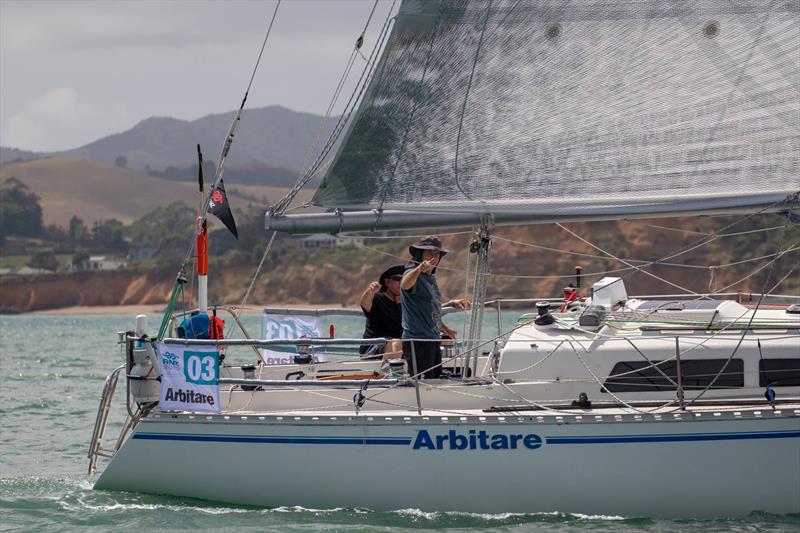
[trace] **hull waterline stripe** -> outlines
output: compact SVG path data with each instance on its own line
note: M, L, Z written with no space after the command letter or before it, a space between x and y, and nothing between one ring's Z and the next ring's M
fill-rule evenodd
M679 442L714 441L737 440L770 439L800 438L800 430L741 433L682 434L636 435L592 436L568 436L546 437L547 445L568 444L595 444Z
M151 440L182 441L217 442L250 443L279 444L291 444L362 445L396 445L409 446L412 438L386 438L374 437L370 438L356 437L301 437L279 436L219 435L177 434L153 433L135 433L132 438L136 439Z
M273 444L351 445L376 445L409 446L413 439L405 437L341 437L327 436L323 437L291 436L224 435L218 434L210 435L137 432L131 438L138 440L213 442ZM584 436L551 436L544 439L547 445L602 444L718 441L735 440L773 439L800 438L800 430L732 433L666 434L640 435Z

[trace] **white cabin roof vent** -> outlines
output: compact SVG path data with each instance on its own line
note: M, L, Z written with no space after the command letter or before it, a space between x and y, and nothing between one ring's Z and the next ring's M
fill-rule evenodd
M628 298L625 286L622 278L616 277L606 277L593 284L592 288L591 305L601 305L610 310L616 305L626 302Z

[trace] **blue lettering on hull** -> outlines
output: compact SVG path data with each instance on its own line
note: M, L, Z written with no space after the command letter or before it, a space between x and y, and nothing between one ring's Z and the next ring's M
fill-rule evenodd
M452 430L443 435L432 435L426 430L419 430L413 444L413 450L427 449L432 450L493 450L526 449L534 450L540 448L543 443L542 438L535 434L490 434L483 430L477 430L471 429L465 434Z

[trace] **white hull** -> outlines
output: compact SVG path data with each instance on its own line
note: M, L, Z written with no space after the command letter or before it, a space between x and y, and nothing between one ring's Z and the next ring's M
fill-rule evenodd
M311 508L359 507L380 510L415 508L428 511L505 512L569 512L606 515L683 517L740 516L753 511L800 513L800 404L772 410L768 408L734 411L652 415L621 414L622 410L587 411L577 415L533 412L502 416L476 412L468 416L381 414L326 413L319 416L211 416L180 414L151 414L139 424L97 481L96 488L156 493L259 506L300 505ZM451 449L449 439L439 441L442 449L428 449L452 430L457 434L456 447L466 444L467 449ZM491 445L502 446L504 439L515 440L516 449L491 449ZM430 441L419 435L427 430ZM470 449L470 429L475 435ZM526 447L523 436L531 436Z

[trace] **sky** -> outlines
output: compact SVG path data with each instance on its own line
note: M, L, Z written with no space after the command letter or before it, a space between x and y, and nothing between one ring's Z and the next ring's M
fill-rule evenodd
M56 0L0 0L0 145L32 151L55 151L75 148L111 134L127 130L147 117L160 116L191 120L210 114L235 110L241 102L277 2L273 0L224 1L220 0ZM247 102L247 107L261 107L274 104L324 115L356 41L370 16L375 0L282 0ZM361 49L368 56L388 15L399 7L390 0L378 0ZM353 83L366 62L358 58L350 78ZM343 106L350 91L348 86L338 106Z

